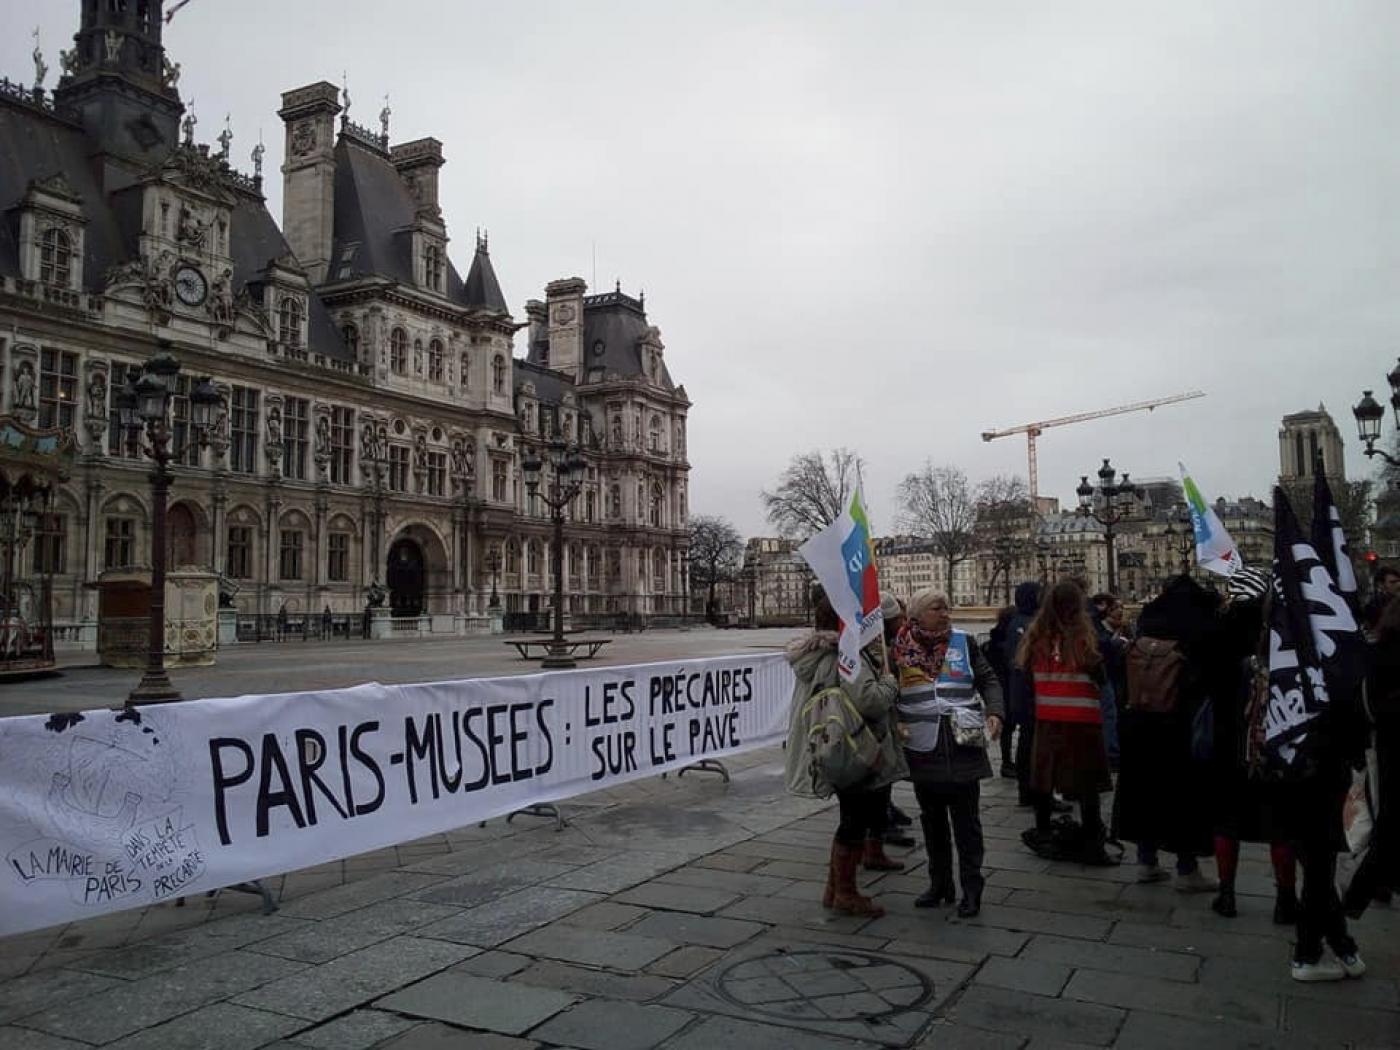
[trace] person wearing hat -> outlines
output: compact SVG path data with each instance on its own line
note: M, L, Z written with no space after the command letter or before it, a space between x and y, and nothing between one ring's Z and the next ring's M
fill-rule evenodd
M980 780L993 776L986 745L1000 736L1003 711L1001 684L987 659L971 635L952 627L948 597L931 587L910 598L908 618L897 634L892 657L900 689L896 712L905 733L905 753L920 810L928 855L930 888L915 901L916 907L933 907L954 901L951 837L956 841L962 897L957 910L962 918L979 914L984 880L981 868L984 850L980 813Z

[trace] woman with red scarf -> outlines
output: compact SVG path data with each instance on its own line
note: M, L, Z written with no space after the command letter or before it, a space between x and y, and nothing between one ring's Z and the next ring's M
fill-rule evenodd
M953 902L952 849L949 833L950 818L957 847L962 898L957 911L961 917L978 915L984 882L981 868L984 852L980 813L980 780L993 776L986 745L1000 736L1003 710L1001 685L989 662L970 635L952 628L947 597L931 588L911 597L906 622L897 634L892 655L900 688L896 709L905 737L905 755L917 799L929 860L930 888L915 901L916 907L932 907Z
M1075 860L1088 864L1112 864L1106 853L1099 795L1113 788L1105 745L1100 700L1105 677L1102 652L1087 612L1084 592L1076 583L1066 580L1055 584L1022 640L1015 662L1023 671L1023 687L1031 693L1036 721L1029 782L1036 796L1036 828L1027 835L1047 843L1052 835L1051 816L1054 791L1080 803L1082 832Z

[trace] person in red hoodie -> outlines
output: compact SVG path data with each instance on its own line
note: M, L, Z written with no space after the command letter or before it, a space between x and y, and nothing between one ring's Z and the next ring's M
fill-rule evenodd
M1100 700L1105 677L1102 652L1088 613L1084 591L1071 580L1056 583L1023 637L1016 658L1022 689L1028 692L1036 716L1029 783L1035 799L1036 827L1029 835L1046 842L1052 835L1051 817L1054 791L1079 803L1082 831L1075 859L1086 864L1113 864L1104 848L1105 833L1099 796L1113 787L1105 745Z

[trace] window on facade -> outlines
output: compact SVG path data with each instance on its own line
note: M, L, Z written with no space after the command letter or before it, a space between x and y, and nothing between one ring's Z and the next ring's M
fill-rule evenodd
M109 389L108 412L109 419L107 449L109 455L119 457L127 457L129 452L124 431L122 427L120 417L111 394L126 385L129 366L125 362L111 361L109 365Z
M329 473L331 482L337 484L351 484L351 479L354 433L354 413L352 409L335 405L331 410L330 451Z
M283 417L283 471L285 477L302 480L307 479L310 409L309 400L289 396L285 403Z
M407 368L408 337L404 329L397 327L391 331L390 340L390 366L393 373L400 375L406 374Z
M505 362L502 355L498 354L493 357L492 364L492 381L493 391L498 394L505 393Z
M190 424L190 400L191 380L189 376L179 375L176 379L175 392L171 401L172 433L171 452L175 463L197 467L200 463L200 449Z
M594 523L596 514L596 497L594 492L590 490L585 493L585 506L584 521L588 523Z
M347 323L342 328L342 335L345 345L353 357L358 359L359 347L359 334L357 326L352 323Z
M460 356L459 366L460 366L459 384L464 390L470 386L469 375L470 359L470 355L464 352Z
M134 561L134 543L135 523L134 519L121 517L108 517L106 520L104 550L104 567L108 569L124 568L132 565Z
M659 453L661 450L661 425L659 417L653 416L650 422L649 429L649 448L652 453Z
M492 500L498 502L505 502L509 499L507 495L508 487L507 463L503 460L494 459L492 463Z
M649 520L651 525L655 527L660 527L662 523L662 512L664 501L664 495L661 487L658 485L653 487L650 506Z
M259 412L259 390L234 385L231 391L230 414L230 443L229 456L230 468L234 473L257 474L257 464Z
M40 358L39 411L39 426L69 428L73 426L76 400L78 358L76 353L47 349L43 349Z
M59 574L67 572L66 555L67 517L61 514L46 514L41 516L37 530L34 535L33 560L33 573L38 574L50 573Z
M389 449L389 465L388 486L392 491L401 492L406 492L408 488L409 462L409 450L407 446L401 445L392 445Z
M441 291L443 267L441 249L436 245L429 244L424 251L424 264L425 284L430 290Z
M439 451L430 451L427 455L427 467L426 476L427 494L431 496L442 496L446 494L446 483L447 457L445 452Z
M342 532L331 532L328 536L327 561L327 577L330 581L339 582L349 581L349 566L350 534Z
M434 339L429 342L428 351L428 380L441 383L443 379L444 362L443 357L443 346L440 340Z
M226 571L228 576L235 579L249 579L252 575L252 527L237 525L228 527L227 542L227 559Z
M527 575L537 575L540 571L540 563L541 559L539 543L532 541L527 544L526 558L527 556Z
M302 344L302 326L304 318L304 311L300 300L292 296L285 296L281 301L279 309L279 339L288 348L299 348Z
M45 231L41 238L40 253L40 279L42 283L63 288L70 288L72 276L72 242L67 232L57 228L52 228Z
M512 538L507 544L506 548L505 571L509 574L518 574L520 571L520 550L518 542Z
M302 576L302 562L305 534L301 529L282 529L280 535L279 577L284 580L300 580Z

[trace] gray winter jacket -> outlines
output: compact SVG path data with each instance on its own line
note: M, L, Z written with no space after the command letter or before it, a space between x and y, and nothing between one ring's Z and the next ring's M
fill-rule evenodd
M844 682L837 671L837 632L814 631L789 644L786 655L796 677L790 712L789 733L786 754L786 782L789 792L797 795L827 797L832 793L828 787L813 784L807 738L811 727L805 715L806 702L819 690L840 685L881 743L881 758L878 769L859 790L874 789L907 777L908 769L900 743L894 708L899 686L893 676L882 672L868 650L862 654L862 670L853 682Z

